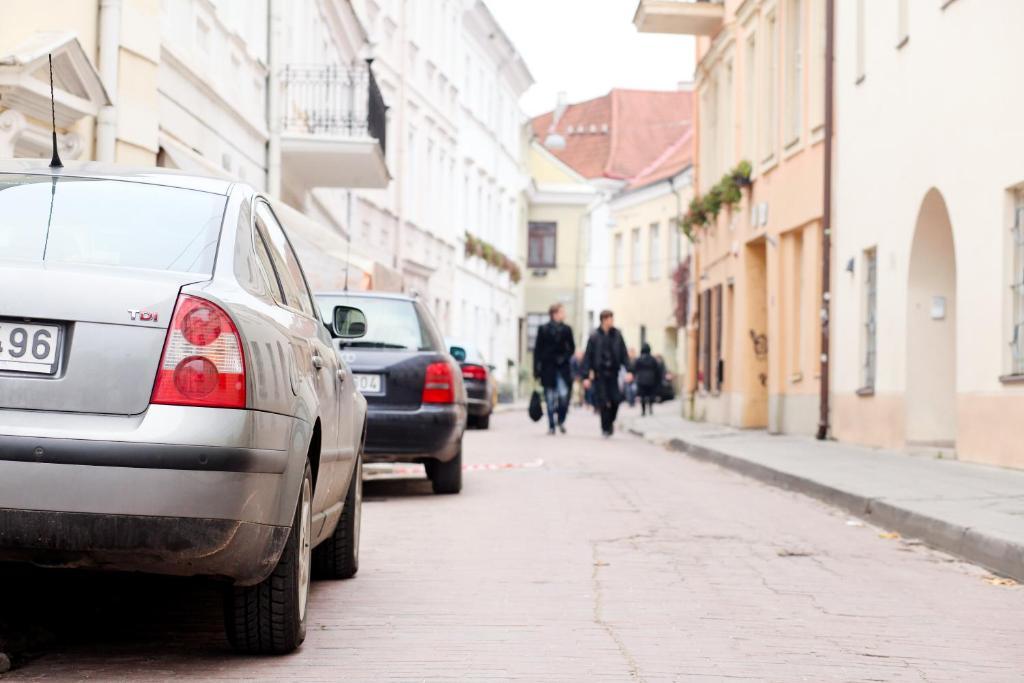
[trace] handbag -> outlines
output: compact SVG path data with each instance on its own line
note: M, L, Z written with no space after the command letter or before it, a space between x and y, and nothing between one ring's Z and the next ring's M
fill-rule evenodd
M528 412L530 419L534 422L539 421L543 416L543 411L540 393L537 389L534 389L530 399Z

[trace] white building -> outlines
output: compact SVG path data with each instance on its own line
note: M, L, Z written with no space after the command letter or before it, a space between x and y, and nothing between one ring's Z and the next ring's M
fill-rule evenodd
M508 362L516 359L521 296L509 271L521 261L517 248L521 219L520 198L527 182L520 156L523 116L517 102L533 80L512 44L481 0L352 0L373 41L374 71L390 107L388 125L388 165L395 179L386 190L359 192L353 210L353 236L374 258L400 269L408 288L426 300L445 333L477 346L497 369L500 380L511 378ZM471 253L478 239L481 253L485 248L498 267ZM467 234L474 236L467 249Z
M834 308L832 329L834 388L833 422L836 438L879 446L952 448L960 459L1024 468L1021 427L1024 416L1024 129L1020 122L1024 93L1002 74L1021 59L1019 27L1024 25L1024 4L1010 0L989 2L918 2L883 0L837 1L836 120Z

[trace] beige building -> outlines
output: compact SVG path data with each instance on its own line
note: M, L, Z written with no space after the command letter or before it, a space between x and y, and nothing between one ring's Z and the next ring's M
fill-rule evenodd
M667 370L673 374L677 390L681 387L679 379L686 369L686 321L691 303L690 279L691 243L680 232L677 220L693 197L691 153L692 136L687 136L655 163L652 168L633 181L610 201L611 223L608 249L612 256L608 307L615 312L616 325L623 332L627 345L638 350L644 342L650 344L654 354L663 356Z
M822 205L824 109L824 0L727 0L723 2L672 2L640 0L634 20L641 31L697 35L697 137L696 194L703 200L687 221L697 243L695 273L698 280L698 316L692 319L695 417L742 427L766 427L772 432L813 434L818 428L819 399Z
M1024 107L1024 94L999 75L1021 59L1019 27L1024 26L1024 2L925 2L857 0L837 3L835 227L834 315L833 320L834 433L839 439L878 446L953 450L959 459L1024 468L1024 132L1019 113Z

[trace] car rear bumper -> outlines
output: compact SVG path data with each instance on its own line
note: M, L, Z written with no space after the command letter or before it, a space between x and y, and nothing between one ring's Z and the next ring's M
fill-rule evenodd
M6 561L30 562L45 566L94 568L188 576L195 575L222 577L240 585L252 585L260 582L273 570L288 539L290 528L232 520L3 509L0 513L0 558Z
M489 400L482 398L471 398L467 398L467 411L469 415L476 416L484 416L489 415L492 411L492 407Z
M308 443L308 425L293 418L250 411L154 406L145 415L128 417L69 415L0 410L0 559L63 566L81 566L182 575L213 575L246 584L259 581L271 571L288 536L304 461L288 443Z
M467 407L456 405L423 406L416 410L394 410L376 409L371 405L368 412L367 440L364 455L365 462L415 462L427 459L434 459L447 462L457 455L461 438L466 426Z

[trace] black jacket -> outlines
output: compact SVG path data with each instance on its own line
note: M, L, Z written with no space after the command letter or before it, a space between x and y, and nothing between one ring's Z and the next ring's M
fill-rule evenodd
M537 336L534 350L534 376L539 379L544 387L551 388L557 386L557 378L561 375L567 386L572 384L572 377L570 361L575 351L575 343L572 329L568 324L549 321L538 328Z
M653 355L649 354L642 354L634 361L634 374L636 383L639 388L655 388L661 386L664 376L664 367Z
M589 338L584 358L583 370L585 377L589 376L592 370L597 375L618 375L620 368L630 369L630 363L625 343L621 334L617 328L612 327L606 334L600 327Z

